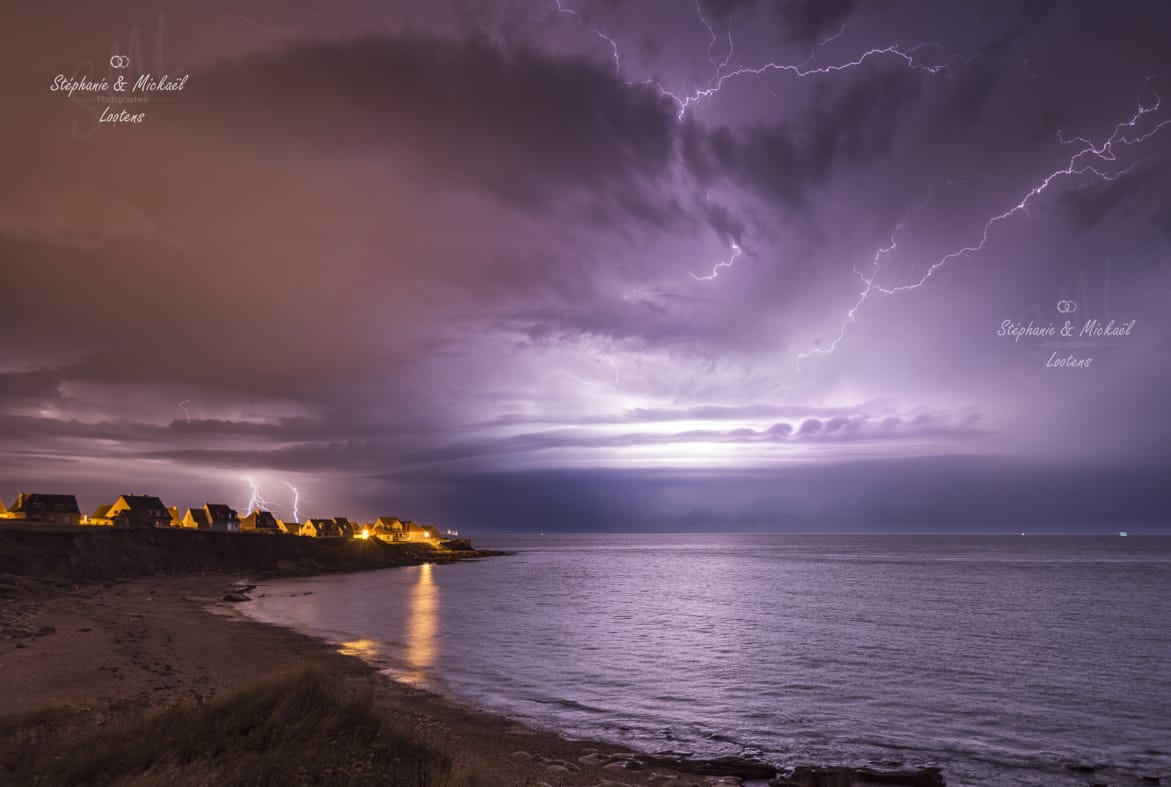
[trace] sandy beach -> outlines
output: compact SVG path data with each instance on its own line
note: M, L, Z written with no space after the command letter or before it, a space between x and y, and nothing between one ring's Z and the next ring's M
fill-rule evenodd
M420 743L452 758L450 784L551 785L646 784L740 784L735 777L685 776L637 761L634 754L608 744L572 741L457 704L443 697L388 679L356 657L343 655L327 643L245 618L222 596L234 584L228 576L151 577L79 586L63 592L6 600L0 618L0 689L5 717L37 720L25 723L0 746L0 781L6 781L14 757L45 740L118 723L126 716L158 713L172 707L201 705L265 679L293 675L316 665L351 682L373 687L379 708Z

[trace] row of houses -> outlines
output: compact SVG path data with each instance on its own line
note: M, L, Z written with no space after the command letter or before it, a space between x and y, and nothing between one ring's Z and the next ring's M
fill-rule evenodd
M223 532L249 532L322 538L375 538L395 542L438 542L442 537L438 528L392 517L381 517L364 524L353 523L347 517L310 518L302 522L282 520L267 510L255 510L241 517L236 510L223 503L207 503L200 508L189 508L181 516L177 507L167 507L158 496L122 494L111 504L99 506L92 514L82 514L74 495L27 493L21 492L11 507L6 507L0 499L0 519L68 525L84 525L129 528L184 528L193 530Z

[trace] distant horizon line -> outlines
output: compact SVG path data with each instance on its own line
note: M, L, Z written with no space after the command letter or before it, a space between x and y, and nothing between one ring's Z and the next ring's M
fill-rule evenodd
M661 530L631 531L470 531L469 537L491 536L544 537L571 536L675 536L747 535L822 536L947 536L951 537L1006 536L1024 537L1035 536L1104 537L1171 536L1171 526L1162 525L1160 530L1151 530L1144 526L1139 530L1119 528L1084 531L1054 530L1037 530L1033 531L1005 530L940 531L932 530L840 530L818 531L774 530L722 530L717 532L694 530L669 531Z

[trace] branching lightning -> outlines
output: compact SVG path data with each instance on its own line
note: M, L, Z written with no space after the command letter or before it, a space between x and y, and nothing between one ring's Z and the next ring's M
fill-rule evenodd
M555 377L563 377L583 386L594 387L613 384L618 385L621 381L621 376L617 365L611 357L600 357L600 360L606 362L612 369L615 377L610 381L588 380L572 373L559 370L543 374L530 391L535 394L540 386L546 381Z
M592 34L605 42L609 45L615 65L616 73L621 74L622 68L618 45L615 40L601 29L587 23L576 10L563 7L561 0L554 0L557 9L559 13L569 15L575 18Z
M253 476L236 476L249 485L250 491L250 496L243 509L245 515L261 510L271 510L272 505L261 493L258 485ZM237 475L233 471L232 475Z
M731 245L732 254L726 261L722 261L715 264L710 274L701 276L692 273L688 274L697 281L708 281L716 279L719 275L721 269L731 268L737 259L742 253L742 248L734 241Z
M300 499L299 489L287 481L282 481L294 495L291 504L286 506L264 497L254 476L238 474L234 471L228 470L231 475L247 484L249 488L249 497L242 511L246 515L259 510L271 511L276 507L286 508L291 510L293 521L300 521L299 511Z
M293 520L295 522L300 522L299 511L299 490L289 482L285 481L285 485L293 492L293 500L291 505Z
M1059 131L1058 143L1076 147L1062 165L1044 175L1015 202L1008 205L1003 211L986 219L973 241L939 257L912 281L890 286L879 283L880 276L896 252L913 216L927 204L914 205L893 228L887 242L875 251L868 272L853 270L862 284L859 293L845 313L835 337L827 344L797 353L797 364L815 355L833 354L853 325L860 310L871 297L900 295L926 286L935 275L954 261L983 252L997 226L1020 214L1063 179L1088 176L1107 183L1127 175L1138 162L1120 167L1118 150L1139 145L1171 125L1171 118L1165 118L1149 126L1150 117L1161 110L1162 97L1154 92L1155 100L1149 105L1140 100L1132 116L1116 124L1111 132L1099 143L1085 136L1067 137ZM728 84L743 77L755 77L767 91L777 95L762 79L771 74L785 74L802 79L836 74L858 68L871 61L886 59L908 69L934 75L971 60L976 56L928 57L927 51L943 51L939 44L923 42L907 47L898 42L867 49L846 60L823 65L813 65L824 48L844 35L848 21L832 34L816 42L805 59L798 63L770 61L761 64L730 67L737 50L730 23L725 31L726 47L720 46L721 35L704 13L702 0L695 0L695 13L707 36L706 59L711 68L711 76L700 88L670 89L654 78L635 82L626 78L619 43L608 31L586 20L582 13L566 5L567 0L551 0L558 14L571 17L592 36L604 42L617 74L628 85L647 85L674 103L680 122L690 108L718 94ZM688 274L696 281L711 281L733 266L744 250L732 242L730 258L716 263L707 275ZM535 388L550 377L563 376L584 385L599 385L567 372L552 372L541 377ZM248 505L266 504L252 478L246 478L253 492ZM316 14L291 30L300 30L317 18ZM604 359L614 368L616 384L620 379L616 365L608 358ZM238 17L266 30L254 18ZM190 421L186 399L179 404ZM290 486L294 493L294 511L297 505L296 489ZM1027 58L1022 65L1028 74Z
M924 205L915 206L896 227L887 246L881 248L875 253L873 271L867 276L856 270L864 285L859 297L847 312L837 335L828 347L816 347L798 354L797 363L815 354L831 354L841 342L859 310L873 293L888 296L912 291L924 286L936 272L958 258L973 255L983 250L996 226L1018 214L1027 212L1029 205L1061 178L1088 175L1104 181L1113 181L1132 171L1135 163L1114 171L1110 167L1118 162L1115 148L1140 144L1154 136L1171 123L1171 118L1165 118L1146 131L1132 136L1147 115L1157 112L1161 106L1161 96L1155 94L1155 102L1148 107L1140 100L1134 113L1129 119L1117 123L1108 137L1098 145L1082 135L1067 139L1060 131L1057 138L1061 144L1081 146L1066 160L1065 165L1048 173L1015 204L986 221L977 241L957 249L939 258L914 282L884 288L876 282L884 261L895 251L897 238L904 229L911 214L921 209Z
M903 62L910 69L936 74L962 61L971 61L971 57L956 56L946 63L931 65L920 61L918 56L925 49L940 48L937 44L921 43L906 49L898 43L866 50L852 60L836 64L814 67L809 66L820 50L843 35L848 24L848 20L834 33L817 42L811 49L809 55L799 64L768 62L758 66L742 66L726 71L736 49L730 22L726 32L727 48L723 58L717 62L715 50L719 38L714 27L704 15L701 0L695 0L696 15L708 34L707 59L713 71L707 86L682 94L671 91L655 80L647 80L638 84L651 86L662 95L671 99L678 106L677 120L682 121L689 107L698 102L716 95L729 80L751 76L757 78L765 90L776 96L761 77L774 72L786 73L802 78L833 74L858 67L870 59L887 56ZM563 5L562 0L554 0L558 12L574 17L593 35L605 41L610 47L617 73L622 77L622 68L619 48L614 38L600 28L585 22L580 13ZM707 275L688 274L696 281L710 281L717 278L722 269L730 269L743 251L738 244L732 243L732 256L728 260L717 263ZM635 84L627 79L626 85Z
M854 322L857 312L875 288L874 280L882 266L883 261L897 249L899 236L904 232L912 217L928 205L934 191L929 192L927 199L911 208L896 225L892 231L887 244L876 251L872 259L872 273L868 276L854 266L854 272L865 285L859 297L847 312L838 334L828 347L817 347L801 353L797 356L798 363L813 354L828 354L833 352L844 337L849 325Z
M965 59L957 56L945 64L930 65L917 61L916 54L925 49L936 45L921 43L905 50L898 44L867 50L851 61L812 68L807 65L812 56L801 64L790 64L770 62L760 66L742 66L726 73L717 73L711 86L696 90L683 98L654 84L664 95L674 100L679 107L678 118L682 119L690 105L717 94L728 80L743 76L760 76L775 72L786 72L802 78L836 73L859 67L870 59L883 56L890 56L903 61L908 68L934 74L938 73Z
M908 68L934 74L945 70L959 62L971 61L971 57L955 56L946 63L931 65L920 61L919 56L924 49L941 48L936 44L924 42L905 49L897 42L888 46L871 48L849 61L818 67L808 66L821 47L837 39L844 33L845 25L836 33L819 42L808 57L800 64L769 62L756 66L741 66L725 72L735 50L734 42L730 26L727 32L728 51L722 61L717 63L713 51L718 37L714 28L703 14L700 0L696 1L696 14L709 35L707 58L714 72L706 87L698 88L690 92L678 93L665 87L658 81L650 79L637 83L650 86L675 103L678 108L677 119L682 120L691 105L716 95L729 80L749 76L759 77L773 72L786 72L801 78L835 73L859 67L870 59L888 56L903 62ZM622 75L622 63L618 45L612 36L600 28L585 22L580 13L563 5L562 0L553 0L558 12L576 18L590 33L608 44L618 74ZM626 85L636 84L627 79Z
M713 27L704 16L701 5L701 0L696 0L696 14L709 33L709 44L707 48L708 61L713 67L714 75L709 84L709 88L717 80L732 58L734 51L734 43L730 24L727 31L727 51L723 60L717 64L712 51L716 44L718 38Z
M816 54L817 50L840 38L845 32L849 24L849 19L846 19L839 28L836 33L832 34L821 40L813 47L808 58L801 64L806 67Z

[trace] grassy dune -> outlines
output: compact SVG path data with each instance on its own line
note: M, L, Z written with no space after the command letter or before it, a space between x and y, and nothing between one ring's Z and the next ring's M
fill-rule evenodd
M450 758L413 741L378 710L371 685L332 676L322 669L312 669L292 676L268 680L205 705L181 706L153 714L137 714L97 729L71 711L41 712L0 719L0 780L7 784L78 785L240 785L447 785L476 783L466 777L453 781Z

